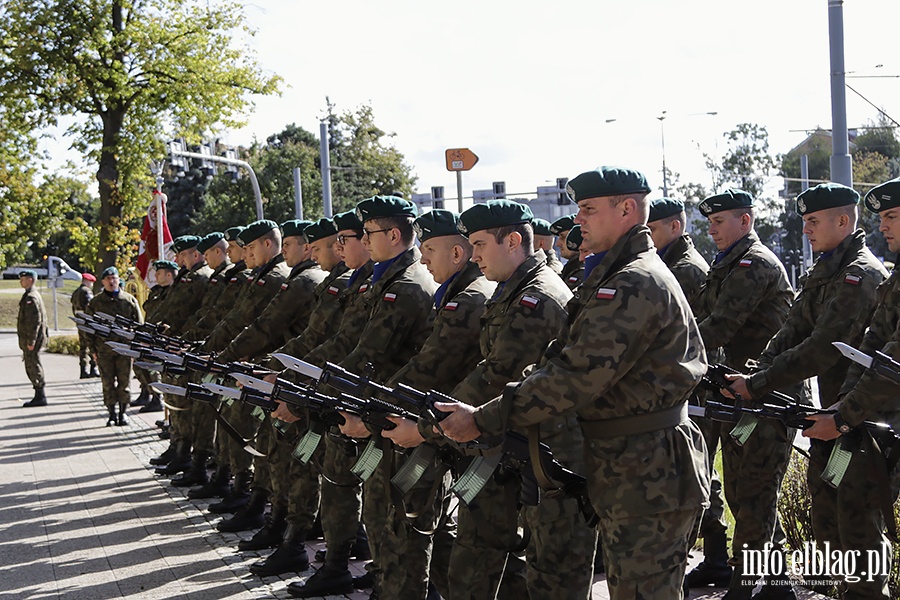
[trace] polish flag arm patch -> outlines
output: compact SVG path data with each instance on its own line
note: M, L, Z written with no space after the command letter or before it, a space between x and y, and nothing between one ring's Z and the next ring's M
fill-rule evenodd
M444 310L451 311L456 311L458 307L458 302L453 301L455 302L449 302L444 306Z
M326 292L332 295L338 295L340 291L338 287L334 286L329 286Z
M857 286L860 285L861 277L856 275L850 274L849 273L845 275L844 282L845 283Z
M368 288L368 284L362 284L358 289L358 293L364 293Z
M396 301L397 295L397 294L388 292L390 293L385 293L383 297L383 301L392 303Z
M541 299L528 295L524 295L520 301L520 305L533 309L537 307Z
M746 258L739 261L738 266L743 267L750 267L752 264L752 260Z
M289 287L288 283L283 283L281 286L281 290L284 290L288 288Z
M608 288L598 288L596 295L596 298L599 299L611 300L615 298L617 291L616 289Z

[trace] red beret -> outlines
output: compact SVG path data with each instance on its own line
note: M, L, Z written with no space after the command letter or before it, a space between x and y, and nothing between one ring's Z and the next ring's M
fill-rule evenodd
M96 281L96 277L90 273L86 272L82 274L82 278L85 280L89 281L94 282Z

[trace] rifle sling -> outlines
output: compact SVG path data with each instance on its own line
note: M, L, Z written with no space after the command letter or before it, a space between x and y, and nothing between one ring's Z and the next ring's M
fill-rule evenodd
M689 419L686 401L676 406L662 410L653 412L594 421L580 420L580 424L585 437L593 439L629 436L671 428L683 423L687 423Z

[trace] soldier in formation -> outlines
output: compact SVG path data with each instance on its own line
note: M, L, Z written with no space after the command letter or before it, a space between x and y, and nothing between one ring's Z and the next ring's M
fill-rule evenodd
M45 383L44 373L39 354L49 338L49 332L47 322L47 316L40 293L35 287L37 276L35 270L24 270L19 273L20 286L25 290L19 302L17 321L17 333L20 350L22 350L26 373L34 389L34 397L26 403L22 407L33 407L46 406Z

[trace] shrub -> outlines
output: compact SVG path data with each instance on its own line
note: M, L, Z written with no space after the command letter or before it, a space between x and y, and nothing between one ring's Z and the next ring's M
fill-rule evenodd
M78 356L80 348L79 339L78 335L69 335L67 336L55 336L50 338L46 347L46 351L50 353L71 355Z

